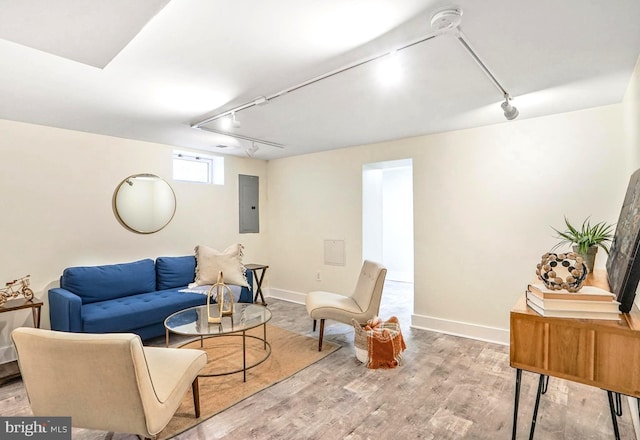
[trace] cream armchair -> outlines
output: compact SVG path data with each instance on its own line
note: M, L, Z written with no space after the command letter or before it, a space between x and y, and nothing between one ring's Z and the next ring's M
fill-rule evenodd
M170 421L190 386L192 387L196 417L199 417L198 373L206 365L207 359L206 353L200 350L153 347L144 347L139 337L133 334L80 334L29 328L17 328L12 333L12 338L17 351L19 366L31 407L34 416L71 416L74 427L135 434L148 438L154 438Z
M353 318L360 323L364 323L368 320L378 315L385 277L387 272L386 268L379 264L365 259L353 293L349 296L331 292L321 291L309 292L306 297L306 308L313 321L313 329L315 333L317 320L320 319L319 342L319 352L322 348L325 319L329 319L349 324Z

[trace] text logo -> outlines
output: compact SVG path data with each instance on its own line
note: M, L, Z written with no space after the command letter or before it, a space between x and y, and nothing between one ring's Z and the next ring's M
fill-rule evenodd
M0 438L4 440L23 440L27 439L42 440L71 440L71 417L0 417Z

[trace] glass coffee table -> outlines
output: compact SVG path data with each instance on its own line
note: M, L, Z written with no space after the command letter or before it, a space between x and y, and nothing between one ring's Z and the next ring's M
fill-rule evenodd
M235 303L232 316L223 316L220 323L208 323L207 305L189 308L170 315L164 322L166 333L166 346L169 346L170 333L181 335L194 338L181 345L181 347L199 339L201 348L204 348L204 340L208 338L223 337L242 337L242 367L218 373L201 373L200 376L206 377L228 375L243 372L243 381L246 381L246 372L267 360L271 353L271 347L267 339L266 324L272 317L271 311L262 305L239 303ZM247 365L247 339L262 341L264 355ZM262 336L247 333L247 331L258 327L263 326ZM211 304L210 311L212 315L218 317L218 306Z

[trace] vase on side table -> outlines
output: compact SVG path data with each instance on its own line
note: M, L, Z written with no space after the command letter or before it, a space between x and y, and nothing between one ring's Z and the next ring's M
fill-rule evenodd
M579 252L579 247L574 245L572 248L574 252L582 256L589 273L593 273L596 255L598 248L597 246L592 246L588 248L586 254Z

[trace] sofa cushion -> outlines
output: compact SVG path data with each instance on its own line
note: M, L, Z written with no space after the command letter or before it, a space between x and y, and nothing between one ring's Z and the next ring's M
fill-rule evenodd
M82 307L83 332L95 333L114 332L124 332L162 322L171 314L183 309L199 305L204 305L207 297L196 293L182 293L175 289L166 290L141 294L119 298L109 301L91 303Z
M156 278L154 261L150 259L145 259L134 262L110 265L73 267L65 269L60 281L60 287L80 296L83 304L89 304L99 301L103 301L148 292L154 291L156 287Z
M178 287L184 287L194 282L196 262L195 256L168 257L160 257L156 259L156 289L161 290L170 289Z

